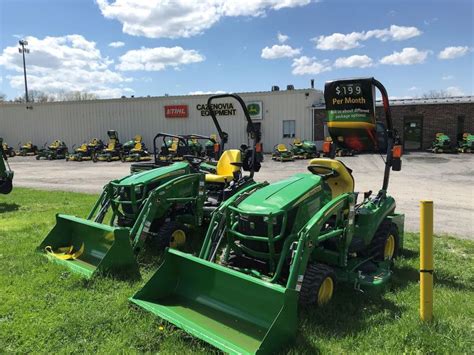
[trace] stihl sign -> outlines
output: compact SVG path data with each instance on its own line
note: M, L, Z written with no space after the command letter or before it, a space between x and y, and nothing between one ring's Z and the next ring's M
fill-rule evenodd
M188 117L188 106L186 105L166 105L168 106L164 106L165 113L165 117L168 118L184 118Z

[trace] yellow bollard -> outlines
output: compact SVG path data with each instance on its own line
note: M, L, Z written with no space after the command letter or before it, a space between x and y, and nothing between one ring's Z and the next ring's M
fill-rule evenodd
M433 201L420 201L420 317L422 321L431 321L433 316Z

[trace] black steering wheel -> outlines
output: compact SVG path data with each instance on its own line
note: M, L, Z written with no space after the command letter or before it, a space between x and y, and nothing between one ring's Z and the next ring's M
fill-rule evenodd
M308 166L308 170L312 173L326 179L330 177L335 177L339 176L339 173L334 169L330 167L323 165L314 164Z
M187 160L193 167L197 167L203 162L207 160L206 158L193 155L183 155L183 158Z

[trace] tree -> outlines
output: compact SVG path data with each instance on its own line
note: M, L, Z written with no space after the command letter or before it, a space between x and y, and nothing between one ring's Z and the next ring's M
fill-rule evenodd
M422 98L427 99L432 99L447 98L452 96L447 91L443 90L431 90L428 92L423 94L422 97Z
M58 101L80 101L93 100L98 99L98 96L95 94L83 91L72 91L70 92L60 92L57 97L58 97Z
M2 102L6 101L6 95L5 94L0 92L0 102Z

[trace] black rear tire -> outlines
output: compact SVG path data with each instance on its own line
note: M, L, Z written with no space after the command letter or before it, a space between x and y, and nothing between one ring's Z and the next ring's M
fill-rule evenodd
M395 259L398 255L399 250L399 235L397 226L392 222L388 220L384 220L379 227L376 232L369 246L369 255L374 256L376 261L389 260ZM390 252L391 248L388 244L393 243L389 241L392 239L394 244L393 247L393 252Z
M299 303L304 306L323 306L331 300L335 288L336 278L333 268L324 264L316 263L308 263L301 287L299 298Z

